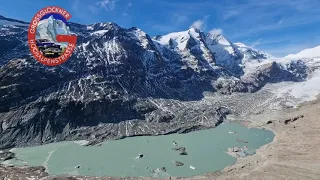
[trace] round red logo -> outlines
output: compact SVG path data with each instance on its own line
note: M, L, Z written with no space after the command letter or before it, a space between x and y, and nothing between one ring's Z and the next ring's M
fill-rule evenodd
M36 13L31 22L29 26L28 33L28 42L30 50L35 59L41 63L45 65L52 66L56 66L61 64L67 61L71 56L76 46L77 36L71 33L67 24L67 20L71 19L71 15L64 9L60 7L54 6L50 6L42 9Z

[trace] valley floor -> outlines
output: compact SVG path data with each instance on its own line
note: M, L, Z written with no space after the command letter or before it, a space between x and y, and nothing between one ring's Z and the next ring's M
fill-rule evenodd
M298 180L319 180L320 174L320 100L307 103L296 109L288 109L285 111L279 111L267 112L249 117L246 125L250 127L258 127L272 130L277 135L272 143L266 145L259 149L255 155L238 159L235 165L230 166L221 171L214 173L210 173L200 176L185 178L178 178L174 177L162 179L170 179L203 180L207 179L214 180L231 180L244 179L248 180L253 179L279 180L283 179ZM67 179L66 177L52 177L45 173L43 168L27 168L7 167L0 165L0 179L4 178L9 179L38 179ZM68 177L68 179L121 179L122 178L98 177ZM296 117L300 117L296 121L285 124L285 120L289 120ZM143 178L124 178L127 179L155 179L154 178Z

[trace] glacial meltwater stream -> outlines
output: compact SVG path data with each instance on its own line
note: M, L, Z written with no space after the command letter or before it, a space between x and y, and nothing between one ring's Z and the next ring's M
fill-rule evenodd
M175 134L159 136L147 136L133 137L120 140L108 141L99 146L85 147L74 142L63 142L44 145L36 147L18 148L13 150L16 154L16 158L5 163L20 165L27 164L30 166L45 166L50 174L59 175L65 174L74 175L111 176L191 176L203 174L207 172L213 172L224 168L235 163L236 159L226 153L229 148L246 146L250 149L256 149L272 141L275 136L271 131L253 128L249 129L242 125L231 123L224 123L216 128L188 133L189 134ZM179 152L171 148L184 147L188 155L180 155ZM183 166L176 166L175 161L183 162ZM165 166L166 172L157 169ZM144 155L140 158L135 158L140 154ZM175 147L173 140L177 143Z

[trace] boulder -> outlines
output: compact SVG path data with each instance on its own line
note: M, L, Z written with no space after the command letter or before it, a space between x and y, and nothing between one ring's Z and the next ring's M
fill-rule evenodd
M189 154L185 151L181 151L180 154L181 155L187 155Z
M179 161L174 161L174 164L177 166L183 166L185 164Z
M173 150L178 151L185 151L187 149L184 147L178 147L176 148L172 148Z
M274 122L271 121L267 121L267 124L272 124Z
M12 159L15 157L15 154L11 152L7 151L8 152L4 152L0 153L0 161L4 161Z
M300 118L304 118L304 115L302 115L292 118L284 120L284 124L290 124L288 123L296 121Z
M162 171L165 172L167 171L166 168L167 167L163 167L159 169Z

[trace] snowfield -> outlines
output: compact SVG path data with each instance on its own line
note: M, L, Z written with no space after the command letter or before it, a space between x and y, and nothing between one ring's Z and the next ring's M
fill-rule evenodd
M21 23L17 22L14 22L6 20L1 20L0 18L0 26L5 25L21 26L29 27L28 26L30 25Z
M309 58L313 58L320 57L320 46L318 46L313 48L307 49L306 49L296 54L291 54L283 58L288 59L294 59Z

